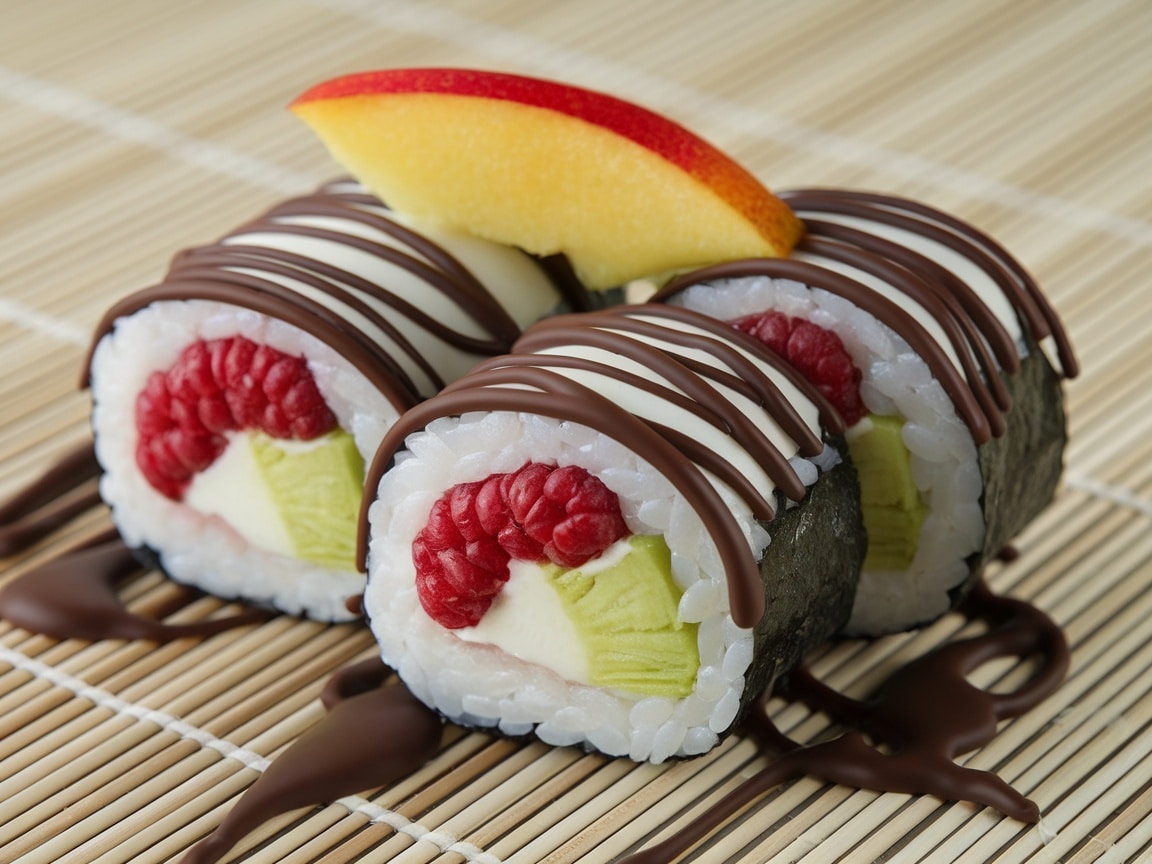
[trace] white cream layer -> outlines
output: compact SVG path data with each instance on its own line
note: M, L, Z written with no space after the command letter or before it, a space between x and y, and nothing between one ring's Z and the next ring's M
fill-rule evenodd
M474 338L486 337L485 331L452 298L433 288L417 274L386 259L336 240L262 230L231 235L224 243L251 245L286 251L324 262L382 287L455 332ZM420 227L419 232L453 256L472 272L522 329L559 306L560 294L538 265L521 251L458 233ZM457 348L404 316L400 311L365 293L357 292L355 296L391 323L448 382L462 376L478 360L476 354ZM437 390L424 371L397 346L392 337L347 304L296 279L267 273L258 267L246 271L275 281L333 311L381 345L398 361L426 398ZM396 237L352 219L329 216L292 216L279 219L286 225L307 226L367 240L410 255L438 270L438 266ZM359 208L410 228L405 218L382 207L363 206Z

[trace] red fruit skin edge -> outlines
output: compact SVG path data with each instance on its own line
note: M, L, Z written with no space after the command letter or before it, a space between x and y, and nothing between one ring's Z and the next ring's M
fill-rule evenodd
M290 108L311 102L383 94L427 93L484 98L517 103L558 112L612 131L649 149L691 174L697 173L702 161L718 157L731 161L714 147L674 121L634 104L604 93L557 82L505 73L455 68L406 68L353 73L321 83L304 92L290 103ZM749 173L748 182L760 185Z
M317 84L289 103L290 109L317 102L351 98L370 98L377 95L438 94L512 102L559 113L610 131L638 145L674 165L725 200L768 236L779 217L786 223L780 242L790 249L803 230L800 221L755 176L721 150L670 119L638 105L601 92L548 80L497 72L456 68L431 67L381 70L349 74Z

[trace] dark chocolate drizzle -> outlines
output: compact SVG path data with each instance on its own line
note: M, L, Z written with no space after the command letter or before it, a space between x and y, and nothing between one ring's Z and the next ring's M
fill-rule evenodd
M100 471L91 441L68 451L42 474L0 505L0 556L9 556L21 552L99 503L99 494L95 489L84 491L80 488L98 476Z
M701 469L711 472L745 498L758 517L771 518L774 509L735 467L708 447L639 414L563 374L563 368L576 368L624 380L650 392L666 392L649 380L586 358L570 357L556 364L550 354L538 358L536 351L555 346L592 345L639 360L654 378L666 380L683 391L685 398L676 400L747 448L772 480L795 501L803 497L805 489L786 458L708 378L721 383L731 377L745 379L739 393L749 393L786 430L795 429L801 451L813 456L822 449L822 441L807 428L799 435L800 418L775 385L744 354L750 354L775 366L780 362L754 338L691 310L641 306L549 319L529 329L513 348L513 357L493 359L406 413L386 434L366 475L366 492L361 511L358 550L359 567L365 568L368 542L367 513L381 480L407 436L441 417L458 416L471 411L514 411L574 421L609 436L648 461L690 502L715 542L727 577L732 618L740 626L753 627L764 613L764 596L758 568L741 530ZM709 363L685 365L677 346L706 352L728 368L724 374L713 377ZM794 378L797 387L832 418L836 414L810 384ZM691 326L701 334L652 323L648 318L665 318ZM648 344L636 336L648 336L664 344Z
M180 864L211 864L224 856L240 839L273 816L298 808L333 801L340 797L389 784L421 768L439 750L443 722L399 684L381 685L390 672L379 660L369 660L336 674L322 696L329 713L278 757L243 795L217 828L185 855Z
M1079 367L1067 333L1058 316L1033 278L1011 254L994 239L963 220L923 203L885 194L853 190L812 188L787 191L779 194L794 210L837 213L859 216L922 234L965 255L988 274L1007 294L1026 328L1037 342L1049 335L1053 337L1064 376L1070 379L1078 374Z
M230 616L184 624L170 624L130 612L117 594L116 585L143 569L134 555L122 542L114 530L109 530L85 546L56 557L24 574L0 590L0 618L26 630L59 639L144 639L162 643L182 638L208 636L233 628L267 620L271 613L253 608Z
M794 672L778 687L778 694L828 714L846 730L833 739L800 746L777 729L762 706L747 719L742 732L778 758L664 842L622 859L629 864L666 864L772 788L803 776L878 791L924 794L990 806L1017 820L1034 823L1040 817L1038 807L994 774L956 765L954 758L988 743L996 734L998 723L1032 708L1053 691L1065 676L1070 656L1062 632L1050 618L1029 603L992 594L982 581L959 609L972 620L985 620L988 632L946 644L894 671L872 697L860 702L836 692L803 669ZM386 683L392 672L379 658L369 658L335 673L320 694L329 714L274 761L269 769L246 791L218 828L186 855L181 864L213 864L247 833L280 813L387 784L417 769L439 749L441 721L399 685ZM1006 655L1038 660L1030 679L1012 693L985 692L969 683L966 676L983 664Z
M694 374L674 376L677 386L694 386L699 378L715 381L743 393L772 412L805 455L816 455L823 450L823 443L801 418L795 407L788 402L774 381L743 354L750 354L785 377L819 408L821 425L837 434L844 432L843 422L829 401L788 363L746 333L734 339L728 329L687 310L664 306L621 306L599 315L557 316L541 321L516 342L515 352L534 351L566 344L580 344L579 339L587 340L586 344L612 351L626 351L629 345L642 345L629 337L613 334L629 334L712 355L723 361L730 371L720 370L682 354L676 354L677 362ZM649 318L667 319L672 325L652 323ZM689 327L692 331L675 329L676 322Z
M999 721L1019 715L1038 704L1058 686L1067 672L1070 654L1061 630L1050 618L1029 603L993 594L982 581L971 593L960 610L971 619L981 619L990 626L985 634L946 644L896 670L872 697L860 702L836 692L804 669L794 671L776 692L827 714L847 729L833 739L800 746L776 729L763 706L748 719L746 733L779 757L669 839L621 860L621 864L666 864L771 788L807 775L830 782L879 791L934 795L948 801L963 800L992 807L1012 818L1031 823L1039 820L1039 808L993 773L956 765L955 757L984 745L994 738ZM984 663L1003 656L1038 657L1039 664L1028 681L1009 694L984 691L970 684L966 676Z
M130 612L115 591L120 582L144 569L135 555L123 544L115 530L110 528L80 546L56 556L16 578L0 591L0 618L26 630L60 639L144 639L160 642L189 637L209 635L267 619L272 614L255 608L230 616L175 626ZM21 552L56 529L100 504L99 492L82 488L101 473L91 441L68 450L47 470L0 505L0 555Z
M252 310L285 321L328 344L358 370L401 411L444 385L434 359L417 352L393 318L403 317L457 349L481 358L506 352L520 331L512 317L465 266L439 245L390 218L386 206L353 183L341 181L325 185L311 195L286 201L211 245L186 250L175 257L163 282L130 295L108 309L96 328L81 383L87 384L92 352L103 337L113 329L116 321L158 301L198 299L214 301ZM243 237L264 232L324 239L355 248L406 269L457 306L487 334L483 339L457 331L390 291L386 285L373 284L338 266L257 244L244 244ZM342 306L360 314L387 335L396 348L371 337L338 312L276 281L279 276L302 282ZM292 222L298 216L328 216L365 226L405 243L410 252L336 230ZM541 268L573 308L584 308L588 301L579 285L565 276L565 268L553 260ZM403 356L428 378L426 385L413 380L400 363ZM391 315L383 315L371 302L389 309Z
M929 312L944 332L959 361L964 381L983 411L995 437L1002 435L1006 425L1002 414L1012 406L986 342L955 296L956 291L967 293L986 310L979 298L951 274L929 259L919 256L912 261L924 275L903 266L888 256L904 248L864 233L831 224L832 234L828 237L817 235L815 225L798 246L804 251L816 254L825 259L845 263L895 286ZM996 357L1007 372L1019 370L1019 356L1006 331L989 313L986 331L988 339L1001 347ZM1006 355L1002 349L1003 343L1010 345L1011 353ZM855 246L846 241L856 239Z
M758 275L790 279L840 295L866 311L898 333L926 363L945 390L978 445L1004 433L1011 400L998 372L1015 373L1019 368L1019 354L1011 336L971 286L940 264L913 250L860 229L814 218L805 218L806 232L796 248L819 259L842 262L876 277L918 302L939 323L960 363L959 371L936 340L909 314L865 284L812 261L793 259L748 259L709 266L674 278L652 298L658 303L694 285L724 279ZM1013 306L1027 334L1035 341L1052 335L1065 377L1077 375L1078 367L1065 330L1033 280L1005 250L971 226L925 205L889 196L843 190L800 190L779 193L795 211L850 215L900 228L940 243L967 258L989 276Z

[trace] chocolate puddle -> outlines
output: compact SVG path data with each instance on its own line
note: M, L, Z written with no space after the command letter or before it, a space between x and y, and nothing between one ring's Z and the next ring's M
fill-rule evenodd
M987 633L941 646L895 671L870 699L857 701L830 689L805 670L796 670L777 692L825 713L849 729L834 739L801 746L780 732L762 709L749 720L747 731L768 750L781 756L668 840L619 860L621 864L666 864L737 812L776 785L805 776L845 785L882 791L934 795L945 800L964 800L990 806L1011 817L1030 824L1039 820L1039 808L993 773L958 766L952 759L987 743L995 736L999 720L1015 717L1039 703L1061 683L1069 665L1069 652L1062 632L1050 618L1029 603L995 595L981 581L959 610L972 619L982 619L991 626ZM1040 657L1040 665L1027 682L1012 693L990 693L968 683L966 675L988 661L1003 656Z
M276 759L244 794L213 833L189 850L180 864L210 864L219 860L243 837L268 819L294 809L312 806L364 790L384 786L421 768L439 749L443 722L399 684L380 686L391 671L379 660L369 660L337 673L323 693L329 713Z
M209 636L231 628L266 620L271 613L255 608L229 617L177 625L168 624L130 612L118 596L115 588L120 581L141 570L141 565L113 531L108 531L93 544L55 558L21 576L0 591L0 618L26 630L60 639L142 639L165 642L181 638Z
M181 638L209 636L228 629L268 619L272 613L255 608L229 617L173 626L130 612L117 596L116 585L142 567L114 530L108 530L79 548L63 554L26 573L0 590L0 618L28 631L61 639L146 639L163 643ZM20 552L77 516L100 503L98 491L79 493L80 487L101 473L91 441L66 452L53 466L0 505L0 556Z
M1056 688L1067 671L1070 656L1062 632L1050 618L1029 603L993 594L982 581L959 609L971 619L988 622L987 633L946 644L896 670L871 698L859 702L830 689L805 670L796 670L775 692L827 714L848 729L835 739L802 746L781 733L762 709L746 722L744 731L779 758L663 843L621 859L620 864L666 864L775 785L804 776L861 788L935 796L984 804L1025 823L1039 820L1038 807L994 774L956 765L953 758L990 742L999 722L1032 708ZM416 770L439 749L441 721L401 685L382 686L392 671L375 657L341 670L331 678L320 697L330 712L323 721L287 749L242 797L218 828L185 856L180 864L213 864L245 835L278 814L387 784ZM1002 656L1039 657L1039 666L1025 685L1010 693L989 693L969 684L966 675L988 661Z
M675 858L773 786L804 776L861 788L935 796L984 804L1024 822L1038 821L1038 807L994 774L956 765L953 758L989 743L999 722L1032 708L1055 689L1067 671L1070 656L1062 632L1050 618L1028 603L995 595L981 581L958 610L989 625L987 633L946 644L896 670L871 698L859 702L834 691L800 668L779 684L775 692L826 714L847 729L838 738L800 746L777 729L762 707L746 722L744 731L778 758L668 840L620 860L622 864L661 864ZM276 815L390 783L417 770L438 751L443 722L399 684L384 685L391 672L378 658L336 672L320 696L329 714L285 751L239 800L217 829L187 853L181 864L212 864L261 823ZM173 626L129 612L117 595L116 585L142 568L113 530L104 535L21 576L0 591L0 617L22 628L57 638L170 640L211 634L266 618L271 613L254 609L227 618ZM100 472L89 443L65 455L57 464L0 506L0 555L22 550L98 502L98 496L76 491ZM1038 667L1027 682L1011 693L988 693L968 683L967 674L990 660L1007 656L1039 658ZM1007 547L999 557L1011 561L1014 550Z
M92 442L87 442L65 453L54 465L6 501L0 504L0 556L10 556L22 551L100 502L99 493L94 490L83 493L76 491L88 481L98 476L100 472Z

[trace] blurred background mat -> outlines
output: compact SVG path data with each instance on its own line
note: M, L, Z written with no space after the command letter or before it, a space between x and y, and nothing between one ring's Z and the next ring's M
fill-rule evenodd
M995 589L1033 600L1065 626L1074 651L1070 678L1055 695L965 762L996 771L1041 805L1042 826L1026 826L969 805L801 781L773 791L686 857L693 861L1114 862L1147 858L1152 845L1152 339L1152 5L1145 0L1040 0L728 2L440 2L345 0L151 3L116 0L0 1L0 499L87 435L88 400L76 385L90 329L110 302L159 278L176 250L212 240L281 198L307 191L338 172L315 138L283 108L299 91L339 73L389 66L463 65L523 72L605 89L666 113L735 155L771 187L833 185L871 188L927 201L992 232L1036 275L1070 328L1085 372L1068 389L1071 436L1065 487L1055 503L1018 541L1019 559L988 574ZM316 694L332 671L373 652L364 630L280 619L206 639L172 643L55 641L0 623L0 862L170 862L213 827L264 766L322 715ZM750 742L733 739L706 758L660 768L453 731L433 763L392 787L276 819L248 838L228 859L255 862L605 862L660 837L764 764ZM813 661L818 674L861 694L901 660L946 639L960 624L951 618L911 635L831 646ZM190 620L221 613L217 600L194 600L153 572L127 586L134 608ZM107 514L95 510L23 555L0 560L0 580L8 580L107 527ZM780 725L805 741L822 733L826 721L793 707L779 710ZM1009 662L979 671L982 686L1019 680L1021 670Z

